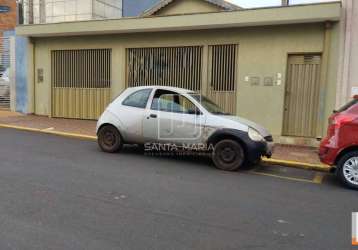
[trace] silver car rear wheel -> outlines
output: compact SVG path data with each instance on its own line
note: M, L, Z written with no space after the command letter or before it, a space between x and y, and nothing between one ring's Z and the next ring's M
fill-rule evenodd
M98 135L98 144L102 151L110 153L114 153L119 151L122 147L122 139L118 129L111 125L105 125L99 130Z

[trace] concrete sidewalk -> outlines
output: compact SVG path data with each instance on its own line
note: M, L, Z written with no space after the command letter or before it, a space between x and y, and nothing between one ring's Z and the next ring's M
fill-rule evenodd
M90 138L96 136L95 131L96 121L88 120L63 119L59 118L52 118L41 116L31 115L27 115L6 111L0 110L0 125L6 125L9 127L22 128L26 130L26 128L36 131L64 135L68 133L73 136L74 135L80 137ZM325 171L329 171L329 167L321 164L318 157L318 149L316 148L288 145L276 145L274 154L272 159L265 159L265 163L277 164L281 164L294 167L302 168Z
M88 120L75 120L69 119L51 118L43 116L29 115L25 115L18 113L0 110L0 124L31 128L36 129L52 131L57 131L67 133L81 134L89 136L95 136L96 121Z

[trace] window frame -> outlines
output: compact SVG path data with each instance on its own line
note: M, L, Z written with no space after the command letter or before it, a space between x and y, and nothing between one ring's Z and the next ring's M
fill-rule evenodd
M149 101L150 101L151 93L152 95L153 89L151 88L143 88L145 89L140 89L130 93L130 94L125 97L121 103L122 106L131 107L133 108L146 109L147 106ZM127 99L136 94L140 92L142 92L143 91L149 91L146 102L143 108L142 106L138 107L140 106L135 106L126 104L124 103L128 100Z
M150 110L159 112L163 112L179 114L194 115L201 115L203 114L201 110L191 99L186 96L174 91L163 89L156 89L153 94L149 108ZM197 114L193 113L183 112L170 111L166 110L156 109L153 108L153 104L155 99L159 99L157 98L155 98L157 91L164 91L173 93L178 96L186 99L195 107L198 112ZM182 104L178 104L176 105L180 105Z

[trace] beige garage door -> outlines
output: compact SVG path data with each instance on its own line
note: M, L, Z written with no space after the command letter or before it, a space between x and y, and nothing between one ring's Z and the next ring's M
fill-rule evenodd
M289 55L288 62L284 114L283 134L287 136L294 136L315 138L317 134L318 110L319 99L320 81L321 59L321 55Z
M202 46L186 46L184 47L169 47L147 48L133 48L127 49L127 83L129 87L155 85L179 87L198 91L201 89L202 79Z
M110 101L111 73L111 49L84 49L82 50L60 50L52 51L51 57L52 65L52 117L85 119L97 119L104 110Z
M208 91L207 95L216 103L220 106L227 112L232 114L236 114L237 92L237 71L238 45L234 44L228 45L217 45L209 46L208 77L209 81Z

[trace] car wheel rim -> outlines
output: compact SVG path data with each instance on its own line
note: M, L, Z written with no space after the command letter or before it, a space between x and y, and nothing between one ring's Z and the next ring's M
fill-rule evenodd
M358 157L354 157L349 159L344 163L343 169L343 173L346 180L350 183L354 185L358 185Z
M112 132L108 131L104 133L103 142L105 145L110 147L114 145L115 145L116 141L115 135Z
M233 148L229 147L226 147L222 149L220 155L223 162L227 163L231 163L235 160L236 156L235 151L234 152Z

